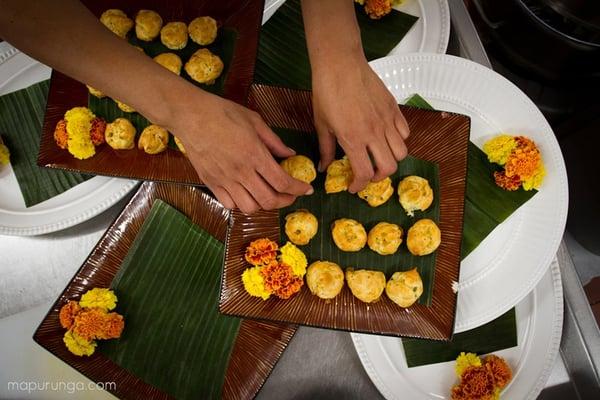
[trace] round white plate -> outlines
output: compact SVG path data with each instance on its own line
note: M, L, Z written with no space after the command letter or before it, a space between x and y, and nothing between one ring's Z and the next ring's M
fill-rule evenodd
M415 52L436 53L442 54L446 52L450 34L450 17L448 0L404 0L402 4L394 8L405 13L419 17L419 19L402 40L390 53L390 55L396 55ZM263 17L263 24L270 18L279 7L283 4L285 0L266 0Z
M516 306L518 337L518 346L494 353L507 360L513 371L513 379L500 395L502 399L535 399L544 386L551 372L558 352L562 330L563 314L563 302L561 281L558 263L554 262L533 291ZM454 361L409 368L407 367L401 340L396 338L352 333L352 337L356 350L367 373L383 396L388 400L397 399L445 399L450 397L450 388L459 381L454 373Z
M30 207L26 208L22 195L15 176L10 166L0 168L0 234L11 235L37 235L61 230L80 223L104 211L126 195L138 182L131 180L103 177L94 177L48 200ZM0 44L0 96L29 86L50 77L50 68L17 51L5 42Z
M459 332L477 327L496 318L514 306L532 290L544 274L555 255L564 231L568 204L568 190L566 170L558 143L549 125L532 101L514 85L497 73L476 63L454 56L430 54L413 54L382 58L371 63L372 67L380 76L399 102L403 102L412 94L419 93L437 109L457 112L471 116L471 141L481 147L486 140L502 132L525 135L534 140L539 147L547 170L547 175L539 192L492 232L461 264L455 332Z

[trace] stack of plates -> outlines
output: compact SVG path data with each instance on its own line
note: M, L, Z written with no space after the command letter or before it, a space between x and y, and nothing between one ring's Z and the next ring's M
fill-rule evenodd
M535 196L493 231L461 264L455 333L475 328L491 321L516 306L518 333L518 347L498 352L513 367L514 379L502 393L505 398L536 398L545 383L554 364L560 342L563 306L560 274L554 258L563 234L567 215L568 193L566 170L558 143L550 127L536 106L515 86L497 73L472 62L452 56L431 54L411 54L384 58L373 62L372 66L398 100L402 101L414 93L419 93L437 109L457 112L471 116L471 141L481 147L486 140L502 132L525 135L533 139L541 150L548 171L543 186ZM447 398L450 387L456 380L452 363L444 363L411 368L407 367L400 339L372 335L352 334L355 347L367 372L381 393L388 399L408 399Z

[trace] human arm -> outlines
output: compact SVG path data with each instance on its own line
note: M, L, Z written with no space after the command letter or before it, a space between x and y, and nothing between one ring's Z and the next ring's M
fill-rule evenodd
M378 181L395 172L399 161L408 154L404 140L409 136L409 128L393 97L379 78L369 67L363 51L359 29L352 0L302 0L302 11L311 66L315 125L319 138L321 157L320 167L324 170L334 158L336 139L349 158L353 168L354 180L349 188L351 192L360 191L370 180Z
M312 187L290 177L278 166L271 153L283 158L293 154L266 125L257 114L239 105L204 91L167 70L104 27L81 3L75 0L41 0L36 2L17 0L0 0L0 36L42 62L131 106L151 121L166 128L184 142L190 160L201 178L224 205L230 208L237 206L245 212L252 212L260 208L270 209L288 205L299 195L309 192Z

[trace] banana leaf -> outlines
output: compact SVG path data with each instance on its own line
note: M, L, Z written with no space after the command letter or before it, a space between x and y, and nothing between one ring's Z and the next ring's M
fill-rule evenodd
M65 191L90 178L91 176L38 167L36 163L49 86L49 79L21 90L10 93L0 97L0 132L6 145L11 153L11 165L20 188L26 207L30 207L60 194Z
M103 341L99 344L99 351L117 364L148 383L179 399L196 399L221 398L221 390L229 358L241 320L219 314L217 308L224 245L165 202L156 200L111 286L119 298L118 311L125 316L126 326L122 336L119 340Z
M402 339L407 364L409 368L424 365L455 360L461 352L471 352L481 355L512 347L517 346L517 334L515 309L513 308L498 318L475 329L454 335L451 342L445 342L415 339Z
M510 193L496 186L492 177L496 167L489 162L485 153L472 143L469 143L467 185L465 203L463 237L461 253L463 259L473 250L503 221L534 195L537 191L525 191L521 189ZM478 328L455 335L449 343L418 339L402 339L408 367L454 360L462 351L482 354L517 346L517 334L515 310L514 308L498 318ZM428 109L434 109L420 96L416 94L406 101L407 105Z
M434 202L425 212L415 212L415 217L409 217L397 201L396 194L384 204L375 208L370 206L356 195L346 192L326 194L324 190L325 173L320 173L312 184L316 192L309 196L301 196L290 206L279 210L280 220L281 242L287 241L284 228L286 215L298 209L307 209L319 219L319 231L308 245L300 246L310 262L321 260L333 261L343 267L347 266L383 271L387 277L399 270L407 270L417 267L424 284L424 290L419 303L430 305L433 289L436 252L426 256L413 256L403 244L394 255L381 256L366 246L358 252L346 252L339 250L332 239L330 227L337 218L352 218L362 223L367 232L379 222L389 222L397 224L403 228L405 241L406 231L418 220L426 217L439 223L439 171L437 165L414 157L408 157L399 163L397 172L391 176L393 186L397 187L400 180L407 175L418 175L427 178L434 192ZM287 145L301 154L308 156L317 164L319 157L316 134L309 135L305 133L282 129L274 129ZM338 158L342 154L338 148Z
M301 9L300 0L287 0L263 26L261 30L255 73L255 81L266 84L283 86L296 89L311 89L310 67L306 44ZM414 16L394 10L386 16L379 20L372 20L366 14L362 6L356 4L356 13L361 32L361 37L366 57L369 61L387 55L402 39L419 18Z
M210 45L205 47L220 57L224 64L224 68L223 72L213 85L209 85L201 84L191 79L182 67L181 76L202 89L217 94L222 94L225 81L234 53L237 36L237 31L227 28L219 30L216 40ZM114 101L107 97L100 99L92 95L88 95L88 107L97 115L110 122L117 118L122 117L129 119L136 128L138 134L151 123L140 114L136 112L132 113L126 113L119 109ZM133 45L141 47L148 56L153 57L166 52L171 52L179 55L184 65L194 52L203 47L190 40L185 48L178 50L171 50L164 46L160 40L155 40L151 42L140 41L134 34L130 34L128 38L129 42ZM170 138L169 147L177 148L172 138Z

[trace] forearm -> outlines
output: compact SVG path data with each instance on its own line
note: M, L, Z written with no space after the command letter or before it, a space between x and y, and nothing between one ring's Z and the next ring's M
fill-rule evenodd
M358 24L356 18L353 0L302 0L302 11L309 55L313 74L320 69L328 68L334 60L365 60L364 56Z
M88 9L76 0L40 0L35 2L19 0L0 0L0 36L31 56L52 67L80 81L97 88L108 95L133 107L153 122L167 127L175 112L169 107L174 107L173 96L181 96L182 92L199 89L164 68L104 27Z

